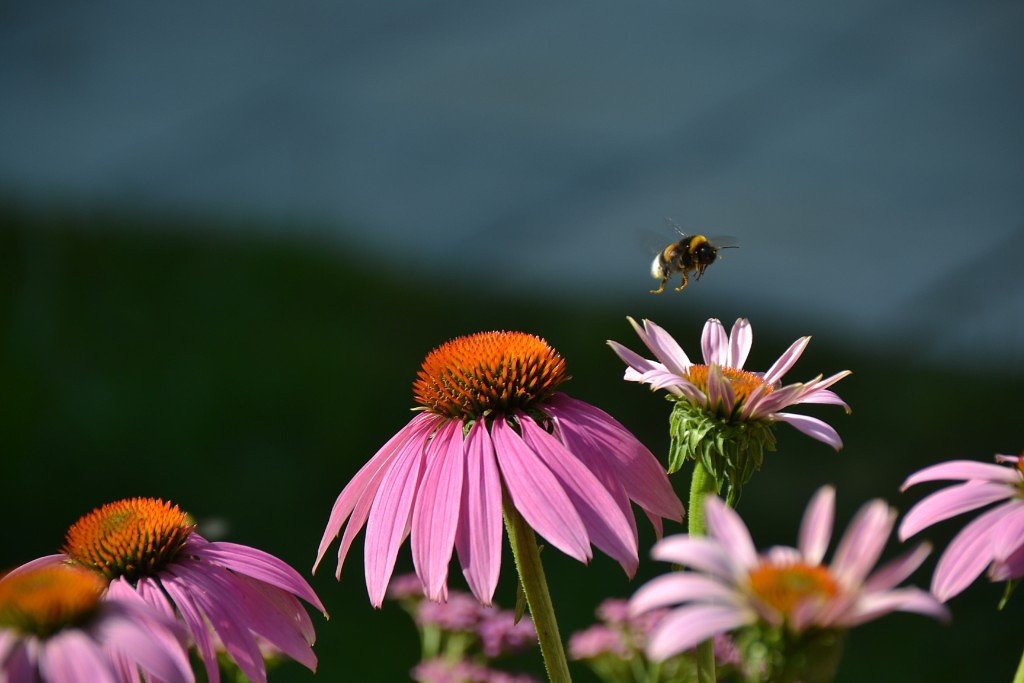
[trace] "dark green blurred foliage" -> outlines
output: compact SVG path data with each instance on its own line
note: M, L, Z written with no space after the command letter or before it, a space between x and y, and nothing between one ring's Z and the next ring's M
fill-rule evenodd
M621 380L623 366L603 344L608 337L641 349L624 316L653 317L697 357L701 325L712 314L729 324L739 315L750 317L756 333L749 368L766 368L798 335L819 334L787 379L794 382L849 367L855 374L835 387L854 409L851 417L828 405L806 409L836 425L847 445L839 454L781 424L777 448L745 490L740 509L760 546L794 543L802 510L813 491L824 482L838 485L838 522L841 528L864 500L881 495L904 511L925 492L897 493L903 477L925 464L956 457L983 459L1024 447L1016 410L1024 389L1022 378L981 373L969 363L930 368L915 362L913 342L873 355L820 331L833 327L811 319L772 320L738 300L711 311L694 291L675 298L670 316L644 289L613 303L518 296L514 284L438 279L444 263L385 273L375 267L383 259L310 242L238 237L245 229L226 223L220 237L189 229L188 221L117 214L32 214L7 205L0 213L0 452L3 456L0 568L58 550L65 527L93 507L123 496L148 495L173 499L201 521L223 520L227 538L275 553L307 574L333 501L350 477L410 416L412 379L425 352L455 335L496 328L522 329L545 337L566 356L573 379L564 390L606 409L630 427L664 462L670 405L659 396ZM953 601L954 624L948 628L914 615L895 615L858 629L847 639L838 681L1009 681L1020 654L1020 599L996 613L1002 588L981 582ZM402 681L418 658L416 633L401 610L390 604L376 613L365 598L360 537L350 556L341 585L334 581L333 551L313 583L332 615L328 623L316 615L320 669L316 678L291 662L274 671L273 681ZM594 606L605 596L627 596L636 588L612 561L598 554L589 568L549 551L544 556L564 636L591 623ZM514 604L513 564L506 551L498 602ZM928 535L941 549L962 523L953 522ZM668 567L644 559L638 579L650 578ZM642 522L642 557L654 539ZM913 580L926 587L934 559ZM399 571L411 569L407 545L399 558ZM686 493L688 470L675 478L677 490ZM574 671L580 680L592 680L581 665ZM452 585L464 585L454 564Z

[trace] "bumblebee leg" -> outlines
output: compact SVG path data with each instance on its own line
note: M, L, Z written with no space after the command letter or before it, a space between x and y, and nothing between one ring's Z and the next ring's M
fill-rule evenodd
M681 285L674 290L677 292L681 292L687 287L688 283L688 276L686 272L682 272L682 278Z
M665 288L667 282L667 278L663 278L660 283L659 288L655 290L650 290L650 293L655 294L659 294L663 292Z

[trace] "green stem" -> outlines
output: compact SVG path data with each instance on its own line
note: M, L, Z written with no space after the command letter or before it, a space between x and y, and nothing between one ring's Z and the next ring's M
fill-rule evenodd
M540 559L540 551L533 530L523 519L513 505L506 503L504 510L506 527L515 562L537 634L549 681L553 683L567 683L571 681L565 653L559 632L551 598Z
M1024 654L1022 654L1022 657L1015 675L1012 683L1024 683Z
M688 512L688 533L693 536L701 536L706 535L706 525L704 509L704 499L710 494L717 494L722 486L711 473L697 460L695 464L694 471L692 476ZM709 640L698 645L696 650L697 676L698 683L712 683L716 681L714 648L713 641Z

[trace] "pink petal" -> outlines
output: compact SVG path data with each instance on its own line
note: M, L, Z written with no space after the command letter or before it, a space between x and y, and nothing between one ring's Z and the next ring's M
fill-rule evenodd
M851 412L849 405L834 392L827 389L817 389L803 394L793 403L798 404L818 404L837 405L843 407L848 414Z
M364 558L365 575L370 603L377 608L381 607L400 547L404 541L409 528L412 506L415 499L423 466L426 445L417 439L409 442L396 457L381 482L371 507L367 524Z
M1003 518L1015 508L1011 505L1003 505L988 511L978 517L962 529L949 544L940 559L932 578L931 591L940 601L945 602L960 593L977 578L992 561L992 552L991 541Z
M245 606L250 630L264 639L275 648L312 671L316 672L317 658L311 648L312 641L306 637L305 625L309 621L301 604L294 604L294 599L291 594L275 587L246 577L234 576L231 580L232 587L239 601ZM292 598L293 603L289 604L285 598Z
M842 441L837 432L830 426L819 419L803 415L788 413L773 413L771 418L789 423L803 433L832 447L837 451L842 448Z
M100 621L96 627L96 637L100 643L126 657L134 664L138 664L147 674L167 683L191 683L194 678L185 650L169 631L153 622L147 623L138 618L132 619L128 613L120 614L112 610L110 615ZM159 636L153 631L164 631Z
M807 507L800 527L798 546L801 554L806 562L813 565L820 564L830 542L834 518L835 490L832 486L823 486L817 491Z
M176 606L198 650L205 667L209 683L220 683L219 668L215 646L203 614L191 597L191 591L187 583L172 575L165 575L160 583Z
M664 518L681 521L684 507L675 493L662 465L629 431L605 412L587 403L560 393L553 395L544 409L557 420L563 438L573 452L587 464L599 459L611 467L630 499L648 511Z
M1004 484L978 480L970 480L965 483L951 486L939 490L925 497L908 511L901 522L898 532L899 539L903 541L927 527L949 518L1005 499L1012 495L1012 491Z
M637 615L651 610L686 602L732 604L736 602L737 596L734 590L709 577L690 572L680 572L676 571L660 576L652 580L639 589L629 601L629 610L632 615Z
M502 528L502 497L500 479L490 435L483 421L476 421L469 432L466 442L466 470L462 496L461 514L455 542L465 578L475 597L485 605L490 605L498 582L501 558Z
M992 535L992 547L993 559L1000 562L1004 561L1024 545L1024 501L1017 500L1007 504L1013 508L999 523L999 529Z
M930 553L932 548L927 542L919 545L912 550L887 563L871 574L864 584L864 591L869 592L874 592L890 590L907 578L920 566Z
M109 659L92 640L81 631L76 629L66 629L40 644L39 659L39 672L44 681L56 683L117 683L116 678Z
M795 341L773 365L768 370L764 375L764 381L769 384L775 384L788 372L803 353L811 338L810 336L805 336Z
M23 641L15 638L9 653L6 657L0 657L0 680L5 680L14 683L38 683L35 641Z
M729 341L723 325L718 319L711 318L707 321L703 329L701 343L705 365L729 366Z
M994 464L965 460L955 460L941 463L927 467L913 474L902 484L901 491L919 483L927 481L950 480L966 480L975 479L1016 485L1021 482L1021 473L1015 469Z
M634 370L638 373L644 373L653 370L668 371L663 364L651 361L642 357L623 345L613 340L607 340L607 343L616 355L630 368Z
M551 435L525 414L518 415L524 441L548 467L560 482L580 516L592 543L619 563L630 577L634 576L639 564L637 544L633 528L610 493L588 468L556 438Z
M856 603L856 607L839 621L839 625L849 627L858 625L895 611L899 611L917 613L932 617L947 623L950 617L948 609L927 592L911 587L901 589L880 593L865 595Z
M863 505L852 520L839 543L831 565L832 573L853 586L859 585L877 562L887 542L897 513L881 500L876 499Z
M423 412L416 416L387 442L357 473L344 488L333 506L328 523L320 543L316 560L313 569L314 574L329 546L338 535L343 524L356 507L358 502L367 496L372 500L380 481L394 458L410 439L419 439L424 430L434 425L438 420L437 416ZM349 527L356 526L352 536L362 528L365 518L354 515ZM341 566L347 553L347 545L343 552L339 552L338 571L339 579Z
M995 560L989 569L988 575L991 581L1000 582L1019 578L1024 575L1024 544L1006 558L999 560Z
M414 566L423 583L427 598L439 601L446 582L458 524L465 465L463 454L462 423L453 419L436 433L426 450L426 465L412 517L411 546Z
M708 535L718 541L724 551L731 556L732 560L741 567L750 568L758 563L757 552L749 532L743 521L735 511L728 507L716 496L711 495L705 499L705 511Z
M196 541L194 534L186 550L194 556L205 559L239 573L267 583L302 598L315 607L322 613L327 612L310 585L290 566L273 555L249 546L227 542Z
M730 351L729 349L728 367L742 369L745 363L752 345L752 329L747 318L738 318L734 325L729 336Z
M41 557L21 565L0 576L0 578L12 577L19 574L39 568L50 567L65 565L71 562L67 555L60 553Z
M720 366L713 364L709 366L708 377L708 405L713 410L721 410L727 415L731 413L735 404L735 395L729 382L724 376Z
M756 620L756 616L752 613L736 606L699 604L674 610L661 620L651 635L646 654L654 661L661 661L679 653L688 650L718 634L727 632Z
M656 560L670 562L695 568L703 572L711 574L728 582L732 582L745 573L742 567L736 564L721 545L711 538L681 534L666 538L656 543L652 548L651 555Z
M503 481L514 506L533 529L553 545L568 555L586 563L591 557L588 534L578 513L563 487L550 470L505 421L504 417L498 416L491 425L491 432Z
M642 329L633 318L627 318L637 333L659 361L664 364L667 369L678 375L685 375L691 364L686 354L674 339L663 329L651 321L644 319Z

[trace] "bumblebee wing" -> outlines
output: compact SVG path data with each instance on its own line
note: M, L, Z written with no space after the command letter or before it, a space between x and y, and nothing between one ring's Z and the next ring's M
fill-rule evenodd
M732 248L739 248L739 241L736 237L727 235L714 235L708 237L709 242L717 249Z
M672 219L668 217L664 217L665 224L677 233L682 239L688 236L686 232L676 223Z

